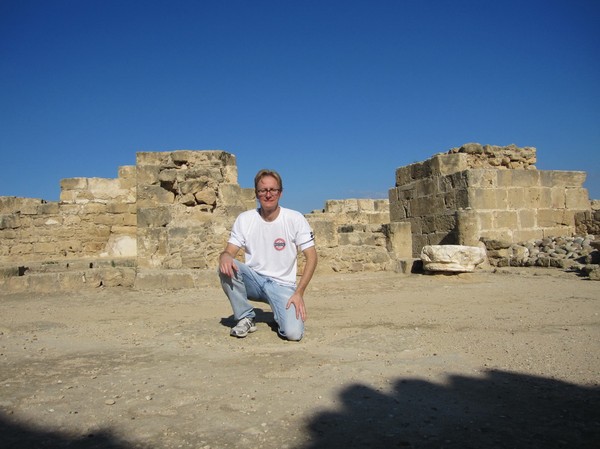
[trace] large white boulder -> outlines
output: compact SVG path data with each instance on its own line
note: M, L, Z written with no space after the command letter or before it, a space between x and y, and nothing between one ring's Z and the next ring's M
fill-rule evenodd
M424 270L438 272L473 272L476 266L482 263L486 260L486 254L485 249L479 247L458 245L428 245L423 247L420 257L423 263Z

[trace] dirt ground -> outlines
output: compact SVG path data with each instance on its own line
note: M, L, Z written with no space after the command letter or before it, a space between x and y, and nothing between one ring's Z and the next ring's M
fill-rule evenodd
M259 330L244 339L230 338L231 310L220 289L143 292L116 288L76 294L0 295L0 448L285 448L304 449L348 447L429 448L600 448L600 284L557 269L504 269L499 272L479 272L452 276L382 273L323 275L315 277L306 297L309 316L302 342L283 342L275 332L269 307L259 303Z

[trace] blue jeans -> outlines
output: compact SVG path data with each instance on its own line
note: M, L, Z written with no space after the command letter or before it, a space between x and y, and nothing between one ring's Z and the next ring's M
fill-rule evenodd
M278 325L278 333L285 339L298 341L302 338L304 331L304 324L301 318L296 318L296 312L294 304L286 309L287 302L295 291L295 287L280 284L265 276L261 275L243 263L235 260L237 271L233 279L219 272L222 287L230 302L233 310L234 317L237 321L246 317L255 318L254 308L248 299L265 302L269 304L273 312L275 320Z

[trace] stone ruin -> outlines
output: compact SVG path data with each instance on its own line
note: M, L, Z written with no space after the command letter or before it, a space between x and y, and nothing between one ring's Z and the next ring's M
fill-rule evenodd
M0 289L5 292L71 290L121 285L142 289L196 288L216 283L216 260L225 244L235 217L242 211L256 206L253 188L239 187L235 156L224 151L179 150L168 152L138 152L135 166L120 167L116 179L94 178L62 179L59 202L30 198L0 197ZM398 168L388 199L347 199L326 201L323 209L306 215L315 232L320 260L318 272L348 272L384 270L403 273L412 270L422 248L427 245L485 245L493 265L509 264L514 245L527 241L598 233L599 209L582 186L586 176L584 172L536 170L536 149L468 144L421 162Z

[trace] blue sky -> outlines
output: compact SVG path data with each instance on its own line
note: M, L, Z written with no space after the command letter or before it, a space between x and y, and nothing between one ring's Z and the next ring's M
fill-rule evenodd
M75 177L117 177L118 166L135 164L135 152L183 149L221 149L236 154L240 186L251 187L255 171L266 166L281 171L286 189L281 204L305 212L322 208L326 199L386 198L397 167L417 162L468 142L536 147L539 170L585 170L591 199L600 197L600 0L435 1L431 0L254 0L250 1L0 0L0 195L59 200L61 179Z

